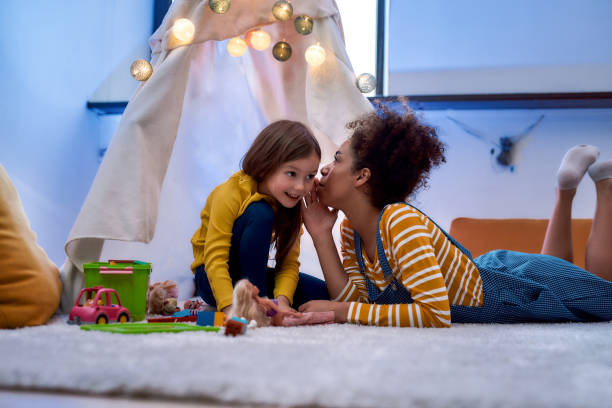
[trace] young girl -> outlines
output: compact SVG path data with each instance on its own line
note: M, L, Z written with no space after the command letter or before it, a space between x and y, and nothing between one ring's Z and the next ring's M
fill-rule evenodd
M201 225L191 239L195 259L191 266L195 274L195 282L197 293L205 302L225 312L232 303L233 285L242 278L247 278L258 288L262 296L274 295L280 309L290 312L292 303L296 307L311 299L330 299L324 282L307 274L298 273L299 242L302 218L300 202L306 193L312 189L320 161L321 151L318 143L308 128L299 122L281 120L270 124L258 135L242 161L242 169L214 189L209 196L201 213ZM271 242L276 247L275 268L267 268Z
M542 254L528 254L503 250L492 251L473 260L468 251L423 213L402 200L425 184L430 170L444 161L444 147L437 137L434 129L419 123L413 115L401 116L383 109L349 125L354 131L352 137L339 148L333 161L321 170L322 177L315 190L306 199L304 221L317 250L330 294L336 302L312 301L300 307L300 312L334 310L336 321L388 326L448 327L453 322L472 322L583 321L612 320L612 177L612 160L593 164L599 154L595 147L581 145L570 150L563 160L558 177L558 204L551 220ZM559 257L571 256L571 239L568 226L571 219L571 203L577 184L588 170L597 187L597 207L587 251L587 271ZM331 233L338 209L348 217L341 224L343 262L338 257Z

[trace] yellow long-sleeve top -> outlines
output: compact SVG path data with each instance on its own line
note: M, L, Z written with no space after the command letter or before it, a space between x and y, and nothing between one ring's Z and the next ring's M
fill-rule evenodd
M272 197L258 193L256 181L251 177L242 171L238 171L225 182L216 187L210 194L201 213L201 225L191 239L194 256L194 261L190 267L194 272L199 265L204 265L217 305L218 311L232 304L233 287L228 265L233 225L237 218L241 216L251 203L265 199L276 210L277 205ZM276 273L275 281L274 298L284 295L292 302L298 279L300 242L299 236L295 244L287 255L280 270Z
M384 209L379 226L382 242L387 259L394 276L409 292L414 302L409 304L370 304L365 278L360 271L356 255L353 229L348 219L344 219L341 225L341 250L343 258L343 266L349 278L348 283L335 300L349 302L348 321L366 325L428 327L449 327L451 323L450 312L450 305L479 306L483 305L482 282L476 265L456 247L429 218L417 210L403 203L389 205ZM393 278L386 280L377 257L371 262L362 248L366 277L383 292Z

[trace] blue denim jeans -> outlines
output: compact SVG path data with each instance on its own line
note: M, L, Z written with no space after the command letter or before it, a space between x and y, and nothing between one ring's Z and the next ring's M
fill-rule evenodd
M260 296L273 297L275 271L267 265L274 220L274 212L271 206L263 200L250 204L242 215L234 222L228 263L230 276L234 285L238 280L246 278L260 289ZM299 273L299 278L292 305L295 309L309 300L319 299L330 300L325 281L307 274ZM216 306L216 302L206 274L204 264L196 268L194 277L197 294L209 305Z

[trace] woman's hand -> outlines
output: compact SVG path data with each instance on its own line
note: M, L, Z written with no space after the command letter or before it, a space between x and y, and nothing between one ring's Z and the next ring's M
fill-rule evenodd
M321 234L330 234L337 218L338 210L334 209L330 209L319 201L318 190L319 180L315 179L312 190L306 194L301 204L304 224L310 235L314 238Z
M334 321L337 323L343 323L347 321L347 317L349 306L349 302L339 302L323 300L312 300L301 305L298 309L301 313L312 312L319 312L334 311Z

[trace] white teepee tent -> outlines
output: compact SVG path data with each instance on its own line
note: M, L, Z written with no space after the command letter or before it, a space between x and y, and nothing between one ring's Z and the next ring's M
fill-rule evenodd
M159 28L151 38L153 75L138 87L128 104L84 204L65 245L67 259L61 270L63 284L62 310L67 311L84 282L82 264L103 259L138 259L150 261L155 265L151 280L171 279L177 281L183 297L191 296L192 278L189 266L192 261L190 238L199 225L199 214L209 192L239 168L240 159L258 132L269 122L283 118L303 121L313 130L323 148L323 162L330 158L337 145L347 137L345 126L347 122L373 109L355 85L355 76L346 53L338 8L333 0L302 0L293 4L295 15L309 15L315 20L312 34L304 36L295 31L293 19L283 22L275 21L271 11L276 0L233 0L227 14L214 14L207 1L175 0ZM293 56L286 62L277 61L269 51L248 50L242 57L231 57L225 49L225 40L242 34L255 27L263 27L271 36L273 42L284 40L293 46ZM189 44L180 44L172 34L172 26L178 18L188 18L195 25L195 36ZM305 48L318 42L326 51L326 61L318 67L309 67L304 58Z

